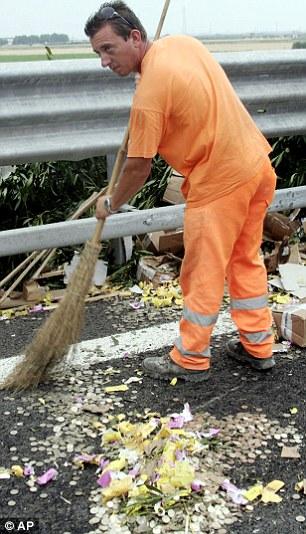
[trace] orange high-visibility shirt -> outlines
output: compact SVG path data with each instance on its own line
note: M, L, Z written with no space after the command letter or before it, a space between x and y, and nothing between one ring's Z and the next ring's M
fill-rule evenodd
M175 169L185 177L182 190L190 208L203 205L229 193L256 175L271 149L268 143L239 99L222 68L199 40L186 36L169 36L155 42L144 57L141 66L141 78L135 93L131 111L130 132L128 156L150 158L158 153Z

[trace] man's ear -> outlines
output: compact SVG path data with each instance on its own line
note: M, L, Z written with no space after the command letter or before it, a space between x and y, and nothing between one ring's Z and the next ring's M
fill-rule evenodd
M131 38L135 46L136 47L137 47L141 44L142 40L140 31L136 29L132 29L130 34L130 38Z

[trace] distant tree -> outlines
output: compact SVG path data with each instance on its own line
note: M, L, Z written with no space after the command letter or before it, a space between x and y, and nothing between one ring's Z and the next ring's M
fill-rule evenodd
M13 45L20 45L29 44L29 41L27 36L25 35L21 35L19 36L15 36L13 40Z
M48 34L41 34L40 37L40 43L45 44L49 42L50 35Z
M30 35L28 38L28 43L31 45L35 44L39 44L40 42L39 36L37 35Z
M46 45L47 44L65 44L69 42L69 37L65 34L58 34L54 33L52 34L32 35L29 36L25 35L15 36L13 40L13 45L25 45L42 44Z
M2 38L0 38L0 46L3 46L8 45L8 39Z
M53 33L49 38L49 42L52 44L56 43L61 44L65 44L69 42L69 38L68 35L64 34L59 34Z
M292 46L292 49L302 49L306 48L306 41L295 41Z

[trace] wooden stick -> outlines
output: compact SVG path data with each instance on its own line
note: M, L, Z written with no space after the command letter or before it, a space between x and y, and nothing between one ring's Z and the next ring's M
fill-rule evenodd
M158 40L160 36L163 25L169 8L170 2L172 0L166 0L164 6L160 19L156 32L154 39L154 40Z
M94 192L88 199L84 201L74 213L67 220L76 220L86 212L96 201L99 197L104 194L106 188L102 188L104 189L99 192ZM44 260L42 264L34 274L32 277L33 281L37 279L43 271L44 269L51 260L55 254L57 250L57 248L50 250L47 256Z
M63 276L64 274L64 269L55 269L57 270L49 271L39 274L40 275L35 278L35 281L40 280L42 280L55 277ZM31 280L34 280L32 276Z
M0 288L6 284L10 279L14 277L15 274L19 274L17 273L24 267L37 255L37 251L33 251L30 255L25 258L18 266L3 279L0 282Z
M41 260L44 255L46 251L44 250L40 252L28 266L8 289L3 295L0 300L0 306L11 293L19 283L23 280L26 275L33 267L37 262Z
M5 299L9 297L12 292L38 262L47 254L47 256L40 268L35 272L32 278L33 280L37 279L45 267L55 254L57 249L46 249L42 251L34 251L8 275L0 282L0 288L31 261L30 265L29 265L17 279L7 290L0 299L0 306L4 301ZM73 220L77 219L93 205L99 197L104 194L106 188L104 188L99 192L95 192L86 200L79 207L68 220Z

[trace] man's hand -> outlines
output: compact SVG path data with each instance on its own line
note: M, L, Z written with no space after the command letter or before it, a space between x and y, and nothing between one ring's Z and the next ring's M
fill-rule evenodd
M109 206L105 205L106 199L111 197L104 195L99 198L96 205L96 217L103 220L111 214L117 212L117 210L140 190L150 173L152 161L151 158L130 158L128 157L125 162L121 175L111 198L111 202Z
M99 197L96 204L96 218L104 220L108 216L111 214L109 210L108 210L105 205L107 197L106 195L102 195L104 196Z

